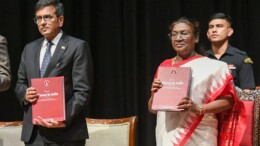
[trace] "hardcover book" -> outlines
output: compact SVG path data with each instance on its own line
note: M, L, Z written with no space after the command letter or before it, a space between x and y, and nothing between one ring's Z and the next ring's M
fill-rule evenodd
M58 121L65 121L65 105L64 84L64 78L65 77L61 76L59 77L39 78L33 79L31 80L32 86L36 88L37 93L39 94L39 98L36 102L32 104L32 121L34 125L35 123L35 119L39 116L44 119L49 120L47 119L52 119Z
M163 86L154 94L154 96L151 109L159 111L181 111L184 109L177 109L177 105L181 100L184 97L189 96L189 93L191 81L191 68L189 67L159 67L158 74L158 79L162 82Z

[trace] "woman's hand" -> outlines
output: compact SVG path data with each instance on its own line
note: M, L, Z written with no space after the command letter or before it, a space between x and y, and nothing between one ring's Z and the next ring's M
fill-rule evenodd
M190 99L189 97L186 97L182 98L182 99L178 104L177 106L179 106L176 108L181 109L182 109L186 111L187 110L188 110L194 113L199 113L199 110L196 104L191 100Z
M153 101L154 93L156 92L163 86L160 80L158 79L154 79L154 80L151 87L151 96L148 102L148 109L151 113L155 114L158 112L153 110L152 111L151 106Z
M234 102L233 98L227 95L227 96L220 97L217 99L209 103L205 104L198 105L196 104L191 100L187 97L185 97L180 101L178 105L178 109L184 109L184 111L188 110L192 112L197 114L214 113L219 113L229 109L233 106Z
M154 93L155 93L163 86L161 81L158 79L154 79L154 80L151 87L151 92Z

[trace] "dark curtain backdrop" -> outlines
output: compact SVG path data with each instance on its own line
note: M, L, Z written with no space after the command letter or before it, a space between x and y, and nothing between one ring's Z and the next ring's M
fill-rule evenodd
M63 28L64 32L88 41L90 47L93 55L95 80L93 96L89 104L88 117L99 118L116 118L137 115L139 118L137 133L137 146L155 146L155 138L154 133L156 117L148 112L147 108L147 104L150 94L150 89L154 74L158 65L165 59L175 55L167 35L169 31L168 27L173 20L183 16L191 17L196 19L200 22L201 32L200 43L208 48L209 44L206 35L208 17L215 12L224 12L230 14L233 19L235 32L232 37L230 43L234 46L247 52L254 62L254 70L256 83L260 85L260 70L258 67L260 63L259 55L260 51L259 45L260 39L260 0L63 0L65 8L65 23ZM22 111L15 97L14 90L15 83L17 79L17 72L20 60L20 56L26 43L34 40L40 37L37 28L32 19L34 16L34 5L37 0L0 0L0 33L7 38L13 77L12 86L8 91L0 93L0 121L22 120Z

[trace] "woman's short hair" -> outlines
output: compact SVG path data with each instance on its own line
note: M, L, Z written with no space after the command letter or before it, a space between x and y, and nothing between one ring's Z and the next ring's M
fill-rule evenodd
M191 27L192 31L193 31L193 35L196 37L199 37L199 30L200 32L199 27L199 22L195 20L191 19L189 19L186 17L182 17L177 20L172 22L169 28L171 32L173 28L176 24L183 23L184 23Z

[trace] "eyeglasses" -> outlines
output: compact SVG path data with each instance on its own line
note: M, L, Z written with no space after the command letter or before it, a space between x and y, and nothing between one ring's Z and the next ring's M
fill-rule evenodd
M173 32L168 34L168 35L171 40L174 39L178 38L179 35L182 39L185 39L191 35L192 34L186 31L182 31L180 32Z
M54 16L49 15L45 15L43 16L37 16L34 18L33 19L36 24L40 23L43 19L45 22L50 22L51 20Z

